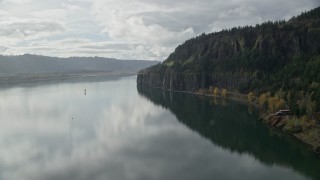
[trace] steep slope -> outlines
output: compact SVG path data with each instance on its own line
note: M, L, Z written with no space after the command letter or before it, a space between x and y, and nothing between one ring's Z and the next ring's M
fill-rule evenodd
M299 114L305 114L308 110L308 106L311 102L310 113L316 112L320 110L320 7L295 17L288 21L268 22L252 27L241 27L210 34L203 34L187 41L183 44L177 47L175 51L162 63L147 69L140 71L137 80L138 86L153 87L176 90L187 91L197 91L201 89L213 89L209 87L223 88L233 92L238 92L245 94L252 92L258 96L269 91L271 95L277 95L284 99L293 111Z

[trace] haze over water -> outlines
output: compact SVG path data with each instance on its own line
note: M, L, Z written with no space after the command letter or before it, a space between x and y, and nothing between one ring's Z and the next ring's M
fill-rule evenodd
M36 180L71 180L75 179L86 180L95 180L106 179L110 180L173 179L275 179L320 179L320 161L312 152L296 141L270 130L257 120L257 116L252 109L240 104L219 99L202 98L192 95L177 93L171 93L154 89L136 89L136 77L127 77L114 79L106 78L94 78L47 82L13 84L0 87L0 179L9 180L31 179Z

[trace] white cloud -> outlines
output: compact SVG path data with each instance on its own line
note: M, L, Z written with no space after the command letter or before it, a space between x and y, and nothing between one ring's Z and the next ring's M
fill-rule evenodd
M130 1L122 1L117 4L115 0L103 1L95 0L93 3L93 9L100 23L100 25L104 27L104 32L114 40L126 41L132 43L139 43L140 45L137 50L143 53L150 53L151 56L162 59L166 57L173 49L176 45L186 40L187 39L196 35L192 27L183 27L175 31L170 29L170 27L161 26L156 22L151 22L148 24L145 20L144 13L163 12L170 12L170 9L163 9L151 3L145 3L137 1L134 2Z
M46 20L64 22L66 20L68 12L64 9L51 9L49 10L42 10L30 13L35 18L40 19L44 19Z
M19 51L19 49L24 48L24 44L22 47L19 47L19 44L23 44L27 42L35 41L40 39L52 36L56 34L62 33L64 31L64 27L56 22L48 21L43 21L35 19L27 19L23 20L17 19L10 19L10 21L0 21L0 46L4 47L6 48L1 49L1 54L8 55L15 55L24 53L28 53Z
M179 44L190 38L203 32L207 32L216 31L236 26L253 25L269 20L277 20L286 18L288 14L292 15L298 7L301 12L304 9L309 9L314 6L316 2L311 0L306 0L303 2L295 0L289 6L287 2L269 1L266 3L261 3L257 1L249 0L241 0L225 1L221 0L213 1L206 0L202 1L181 1L157 0L153 1L141 0L124 0L120 3L115 0L93 0L93 11L96 15L100 25L104 28L104 32L114 40L119 40L140 43L140 48L151 53L153 57L164 58ZM275 17L272 6L277 6L277 12ZM279 7L278 3L286 5ZM268 6L267 10L263 9ZM161 50L163 47L165 50Z
M17 38L15 37L24 38L27 40L30 40L36 38L45 37L57 32L62 31L65 29L59 24L55 22L47 21L39 21L31 19L27 19L22 21L20 20L8 22L4 22L0 23L0 35L3 36Z
M3 0L3 3L12 3L21 5L24 4L31 2L31 0Z

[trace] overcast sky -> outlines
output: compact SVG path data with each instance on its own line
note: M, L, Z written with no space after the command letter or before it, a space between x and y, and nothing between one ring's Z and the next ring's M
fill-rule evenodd
M27 53L62 57L77 56L99 56L123 59L140 59L163 60L174 50L176 46L188 39L204 32L206 33L236 26L253 25L269 20L276 20L287 19L304 11L320 6L320 0L200 0L0 0L0 54L9 55L14 55Z

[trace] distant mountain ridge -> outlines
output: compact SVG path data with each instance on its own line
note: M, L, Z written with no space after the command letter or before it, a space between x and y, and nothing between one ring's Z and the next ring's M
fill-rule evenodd
M110 58L96 57L79 57L61 58L44 56L36 55L24 54L26 55L12 56L4 56L0 55L0 76L17 76L35 74L44 74L67 73L75 73L106 72L137 72L141 69L160 63L156 61L138 60L119 60Z

